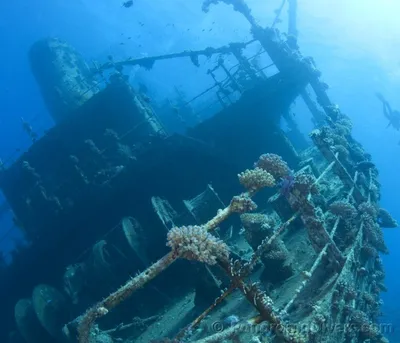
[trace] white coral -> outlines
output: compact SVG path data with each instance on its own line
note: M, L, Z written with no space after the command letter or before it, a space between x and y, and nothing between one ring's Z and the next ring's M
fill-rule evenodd
M257 191L265 187L273 187L275 184L275 179L270 173L263 169L257 167L252 170L247 170L239 174L238 175L239 181L247 190L252 191Z
M222 241L212 235L202 226L184 226L182 227L174 227L168 232L167 239L168 239L167 246L171 247L174 253L183 258L190 260L195 260L212 265L216 263L217 258L226 259L228 258L229 254L228 246Z

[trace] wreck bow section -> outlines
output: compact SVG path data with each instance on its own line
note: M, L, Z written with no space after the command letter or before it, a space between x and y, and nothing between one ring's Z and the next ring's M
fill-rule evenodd
M224 47L108 63L90 69L75 50L59 40L38 42L31 51L32 68L56 125L17 160L3 167L0 185L30 244L15 254L11 265L3 270L1 319L5 328L15 327L11 332L1 332L10 342L77 341L78 334L82 343L94 341L179 342L184 339L202 342L219 341L225 337L235 341L340 342L385 341L382 331L374 326L379 316L379 293L385 290L383 266L378 254L387 252L380 228L398 225L379 204L380 188L376 170L363 148L351 135L351 121L330 100L313 60L301 55L293 35L284 40L276 29L258 27L244 1L227 1L252 24L253 41L246 43L233 43ZM209 89L184 104L185 109L199 98L213 93L213 100L208 102L207 110L218 108L211 117L186 130L185 134L169 134L162 123L160 109L148 96L133 88L123 75L123 69L133 65L149 68L165 59L189 57L196 66L202 57L218 56L215 66L206 72L214 82ZM204 226L229 245L229 260L219 258L218 265L186 260L187 254L169 253L172 233L196 234ZM290 112L293 102L302 99L316 125L309 138L303 136ZM129 297L123 292L139 278L145 278L158 269L159 275ZM216 334L210 323L220 322L225 330ZM248 49L255 43L262 49L249 57ZM252 330L245 331L230 324L236 320ZM254 63L258 55L267 56L267 64ZM334 325L353 328L326 333ZM44 75L39 63L53 64ZM144 270L140 275L118 290L130 277ZM290 129L285 131L281 127L282 119ZM227 62L230 57L236 61L233 67ZM159 268L166 260L172 266ZM262 175L263 183L253 183ZM254 194L258 209L250 199ZM226 320L233 313L239 318Z

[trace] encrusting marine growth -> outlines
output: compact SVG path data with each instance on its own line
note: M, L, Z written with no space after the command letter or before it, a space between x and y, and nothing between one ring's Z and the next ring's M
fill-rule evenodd
M287 166L278 155L268 154L261 156L256 168L252 170L248 170L238 175L240 182L248 191L233 197L230 204L225 209L219 210L216 216L202 226L174 227L168 233L167 240L167 246L171 247L172 251L153 264L148 268L130 280L124 285L104 299L86 311L80 319L78 329L79 343L90 343L91 329L96 320L106 315L111 310L130 296L138 289L142 287L168 267L179 258L195 260L209 264L215 264L218 259L228 261L229 253L227 245L225 243L211 235L209 231L213 230L233 213L237 213L242 214L256 209L257 205L251 200L252 196L263 187L271 187L275 185L275 179L272 172L279 178L284 171L288 170Z

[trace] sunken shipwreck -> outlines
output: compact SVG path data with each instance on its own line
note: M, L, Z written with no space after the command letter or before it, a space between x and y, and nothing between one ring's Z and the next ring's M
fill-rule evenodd
M378 327L385 274L380 255L388 253L381 229L396 227L397 223L386 210L380 207L380 186L378 172L369 155L353 137L351 121L327 95L327 88L313 59L302 55L296 40L296 0L288 1L289 30L285 36L273 27L261 27L255 21L248 6L241 0L223 0L247 19L251 26L252 40L193 51L91 65L67 42L54 38L36 42L29 52L31 67L55 125L39 139L32 133L33 145L18 158L2 165L0 186L29 244L15 253L11 264L1 269L1 341L12 343L77 342L81 343L276 342L387 342L383 331ZM202 58L217 57L215 66L207 71L214 85L191 100L179 99L172 106L154 104L143 89L135 89L123 74L126 67L137 66L148 69L166 59L189 58L196 66ZM178 120L195 120L197 112L191 103L207 94L209 117L178 133L170 133L163 123L163 113L169 110ZM315 127L307 136L300 131L290 108L296 100L303 101ZM204 12L220 1L204 2ZM226 63L227 58L236 60L233 66ZM280 128L283 120L288 130Z

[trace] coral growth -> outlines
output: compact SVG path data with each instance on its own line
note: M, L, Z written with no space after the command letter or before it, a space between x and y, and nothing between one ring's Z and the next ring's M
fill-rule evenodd
M263 275L264 282L267 277L269 282L274 282L281 281L292 274L292 269L288 262L290 255L283 241L278 238L266 247L261 255L261 259L267 271ZM277 224L273 216L257 213L245 213L240 216L244 229L246 240L253 249L256 250L263 244L263 242L272 236L274 232L273 228ZM274 270L274 273L270 273L270 270Z
M340 200L332 203L329 207L329 211L336 216L342 219L346 220L350 220L356 217L357 215L357 211L353 205L352 205L348 202L344 200Z
M382 208L380 208L378 212L378 219L377 219L380 226L384 228L394 228L398 226L398 224L396 220L392 217L388 211Z
M344 298L345 302L349 302L357 298L357 293L355 289L347 286L344 291Z
M379 225L375 222L373 218L367 214L363 214L362 217L365 236L366 241L372 245L374 247L380 252L386 254L390 253L389 252L385 242L384 239L382 230Z
M358 333L362 338L366 339L370 339L376 341L384 342L384 339L382 335L379 331L379 327L371 322L370 321L366 313L359 310L354 310L350 317L350 323L355 326L356 326Z
M275 224L275 219L270 216L264 214L258 213L245 213L240 216L241 221L246 230L255 231L253 232L264 230L268 230L273 228Z
M374 268L379 272L385 273L384 272L384 268L382 259L379 257L377 257L374 262Z
M385 272L383 271L377 271L372 275L374 279L380 281L384 280L385 276Z
M274 217L259 213L243 213L240 217L244 230L245 237L247 241L254 250L261 244L262 240L271 235L276 224Z
M257 167L267 171L269 173L276 179L278 180L290 174L290 169L288 165L279 155L268 153L269 154L264 154L260 156L259 160L255 163L255 167Z
M263 154L255 164L254 169L246 170L238 175L240 184L246 188L247 192L234 196L227 207L218 211L217 215L203 225L175 227L167 233L167 245L173 250L167 256L133 279L112 295L88 311L80 328L80 343L87 343L91 328L94 322L179 258L198 261L211 265L218 263L220 268L225 271L230 280L232 289L239 289L256 308L263 319L273 325L283 324L281 315L288 314L292 304L299 305L309 290L317 296L321 287L326 295L329 291L329 285L317 284L317 273L331 274L332 297L326 309L349 319L351 324L369 327L372 319L354 308L368 309L369 313L379 306L378 300L379 292L386 288L381 283L384 276L378 253L387 251L379 224L381 219L389 214L369 202L362 202L367 192L365 186L370 178L365 174L365 184L360 185L361 195L358 199L356 194L349 193L347 199L361 204L356 208L347 200L334 201L329 207L329 212L325 213L326 203L338 198L338 192L332 192L332 188L337 187L338 182L325 193L332 196L326 201L326 194L320 195L318 181L312 173L304 172L293 174L286 163L280 156L273 154ZM239 213L246 239L255 252L250 259L245 261L238 257L229 261L229 247L209 232L234 213ZM292 288L296 292L279 316L273 306L273 301L254 285L247 283L252 271L260 260L263 264L262 271L259 275L259 280L271 290L282 281L291 277L295 270L302 271L303 279L299 288ZM273 206L289 205L291 210L297 211L290 219L276 227L280 220L275 214L247 213L257 208L251 197L262 188L274 186L278 180L279 193L287 198L274 202ZM307 245L311 244L318 256L309 271L292 258L288 249L294 249L290 238L300 233L308 236ZM350 146L345 137L352 130L345 119L341 118L342 122L337 124L330 137L335 146L342 146L345 150ZM279 235L291 222L295 226L301 226L301 220L307 231L293 230L286 237L286 241L279 239ZM281 333L285 341L301 342L309 340L301 336L297 331ZM315 305L313 310L327 304L317 302L316 297L310 297L305 301ZM362 338L380 339L379 335L370 329ZM316 315L313 320L322 324L332 319ZM326 176L337 161L330 163L327 172L318 173L320 179ZM322 199L318 208L315 198L319 195ZM333 282L338 279L347 281L339 281L335 289ZM352 282L350 273L354 273L354 277L357 282ZM340 270L345 270L343 274L336 277ZM329 222L331 230L328 232L326 228ZM364 287L365 282L369 283L368 288ZM272 208L279 213L280 208ZM363 227L363 232L359 232L359 227Z
M367 159L367 155L361 144L353 140L349 145L349 149L352 159L356 162L361 162L366 160Z
M238 175L239 181L248 191L252 192L260 190L262 188L275 186L275 179L270 173L263 169L258 167L252 170L247 170L239 174Z
M358 207L359 212L363 215L364 214L365 214L371 217L372 220L376 221L377 219L378 214L378 210L376 207L376 206L369 202L362 202Z
M364 245L361 249L361 254L367 258L375 257L378 256L378 252L375 248L370 245Z
M250 197L244 194L241 195L233 197L230 204L230 210L231 212L240 213L244 213L252 211L256 209L257 209L257 205L254 203Z
M167 237L168 241L167 244L172 250L174 255L190 260L195 260L206 263L211 265L216 264L218 258L227 259L229 255L228 247L224 242L218 239L211 234L202 226L185 226L181 227L176 227L171 229L168 233Z
M363 292L361 295L361 297L367 305L374 307L379 306L377 301L373 295L367 292Z
M345 146L337 144L332 147L333 151L339 153L339 158L342 162L344 159L344 161L349 157L350 153L348 149Z
M306 196L310 194L314 195L319 193L319 189L317 184L316 182L316 178L312 174L304 172L301 172L295 176L293 191L297 195Z
M283 241L281 240L276 240L266 251L266 252L263 257L263 261L266 260L270 260L284 262L289 259L290 256L288 251Z
M334 131L339 135L347 137L351 135L351 133L353 125L349 117L346 115L340 112L335 123L335 127Z
M321 236L321 232L324 232L324 222L320 219L319 219L314 216L303 216L304 225L306 226L308 230L308 234L312 244L317 251L322 250L326 243L325 237Z

